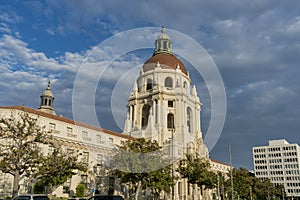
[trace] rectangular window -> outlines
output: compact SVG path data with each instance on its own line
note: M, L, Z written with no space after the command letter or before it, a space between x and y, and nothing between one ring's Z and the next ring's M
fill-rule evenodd
M91 139L92 138L88 137L88 132L86 131L82 131L82 139L85 141L91 141Z
M173 101L168 101L168 107L173 107Z
M63 186L63 193L68 194L70 193L70 187L68 186Z
M72 133L72 131L73 131L71 127L67 127L67 133Z
M49 123L49 130L55 130L56 128L56 124L54 123Z
M71 127L67 127L66 130L67 133L67 137L76 138L77 136L77 135L73 133L73 129Z
M112 144L113 144L113 138L109 138L109 143Z
M82 136L83 138L87 138L88 136L88 132L86 131L82 131Z

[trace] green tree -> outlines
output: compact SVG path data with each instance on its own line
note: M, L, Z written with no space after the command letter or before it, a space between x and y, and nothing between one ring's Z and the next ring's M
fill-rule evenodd
M158 199L162 191L169 193L171 192L171 187L173 184L170 185L170 183L174 183L175 177L174 181L171 175L170 177L171 171L171 165L166 165L168 166L163 167L160 169L153 171L149 172L148 177L147 177L145 182L144 185L145 188L149 189L154 196L155 199Z
M254 199L267 200L277 198L277 199L282 198L283 192L284 194L283 186L276 186L268 179L266 179L262 180L254 176L254 174L250 172L246 169L245 168L242 168L238 169L233 169L233 178L234 194L236 198L245 199L249 198ZM226 187L226 191L229 196L230 199L231 197L231 186L230 179L227 179L226 184L225 182Z
M177 169L177 170L180 174L182 178L186 178L188 182L189 183L193 185L193 194L195 185L198 185L202 190L202 186L204 186L204 189L210 189L215 188L217 181L217 176L213 172L209 171L210 166L209 161L203 158L200 158L191 154L186 154L185 158L184 158L179 161L179 165Z
M42 182L37 182L34 184L33 191L35 194L41 194L45 193L45 188Z
M156 141L150 141L143 138L139 138L134 140L129 140L122 142L122 145L118 146L117 152L114 157L115 171L116 176L119 178L121 183L125 183L129 184L133 188L135 188L135 199L139 199L139 194L141 190L145 190L147 189L151 191L156 195L162 191L170 192L170 188L174 183L174 182L171 176L171 169L168 162L163 159L163 153L161 150L161 148Z
M77 172L86 170L85 166L77 162L77 156L64 153L60 146L57 146L52 154L45 155L43 151L43 146L48 145L55 146L56 142L49 132L45 131L45 127L38 126L38 117L34 117L26 112L20 112L18 113L12 113L10 117L4 118L6 117L0 118L0 171L10 174L14 177L12 197L16 196L18 193L20 180L24 178L33 178L37 179L39 183L35 185L40 187L43 185L51 188L65 182L69 178Z
M250 194L250 188L252 184L254 176L253 178L249 172L249 171L244 168L240 168L239 170L233 169L233 174L234 190L239 197L240 198L247 198Z
M78 184L76 187L76 196L79 197L83 197L85 192L85 186L82 184Z
M74 154L71 154L64 151L60 148L56 147L52 153L47 156L43 158L43 165L40 165L38 169L34 175L35 179L36 179L49 189L51 193L56 187L61 185L74 175L80 172L83 172L87 170L86 164L83 163L78 161L78 157Z
M19 182L21 178L28 176L34 172L38 170L38 166L43 162L43 157L41 147L39 144L47 144L51 139L50 134L45 131L44 127L40 127L37 122L38 122L38 118L34 118L27 113L20 112L15 114L12 113L10 117L6 118L1 118L0 121L0 170L4 173L11 174L14 178L13 183L13 187L12 196L14 197L18 194L19 186Z

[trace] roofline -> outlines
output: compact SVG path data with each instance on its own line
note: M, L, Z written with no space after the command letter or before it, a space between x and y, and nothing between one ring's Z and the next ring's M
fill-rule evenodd
M80 126L94 130L99 131L101 131L108 134L124 138L129 139L134 139L133 137L123 134L106 129L90 125L82 122L78 122L71 119L55 115L50 114L45 112L40 111L24 106L0 106L0 109L14 109L30 113L45 117L49 118L63 122L71 124Z
M211 161L217 163L225 165L231 167L230 165L220 161L212 159L210 159Z

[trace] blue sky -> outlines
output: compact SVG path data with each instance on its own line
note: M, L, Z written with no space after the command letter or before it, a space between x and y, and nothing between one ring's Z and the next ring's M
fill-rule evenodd
M268 140L284 138L291 143L300 143L300 102L300 68L300 5L298 0L285 1L263 0L231 0L227 1L211 0L194 0L186 1L174 0L156 1L84 0L64 1L60 0L26 1L3 0L0 7L0 105L24 105L34 108L39 107L39 97L50 78L55 96L55 107L57 114L72 118L72 96L75 77L82 63L97 45L116 34L128 30L145 27L159 27L163 25L170 29L180 32L192 38L204 47L216 64L222 76L227 94L227 113L224 128L216 146L210 153L211 158L229 163L228 146L231 143L233 164L237 167L252 168L251 147L259 145L266 145ZM117 59L106 72L105 78L101 79L96 91L95 104L98 118L102 127L118 131L122 127L118 127L111 110L112 91L119 78L133 66L138 66L151 56L153 50L144 50L129 53ZM198 94L203 103L202 114L202 123L204 136L209 123L210 113L210 100L207 88L202 78L192 75L193 83L197 86ZM125 106L130 90L123 93L118 111L124 117L126 110ZM116 46L99 55L113 56L116 52ZM131 88L134 78L126 80ZM85 75L88 77L93 75L93 71ZM149 37L154 37L153 32Z

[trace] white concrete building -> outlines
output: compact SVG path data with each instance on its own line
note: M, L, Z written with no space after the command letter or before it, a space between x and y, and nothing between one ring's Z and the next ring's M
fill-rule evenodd
M253 155L254 171L256 176L262 179L270 179L273 184L277 185L284 185L285 191L288 197L296 199L296 197L300 199L300 149L298 144L289 144L285 139L281 139L277 140L270 140L268 146L263 146L253 147Z

